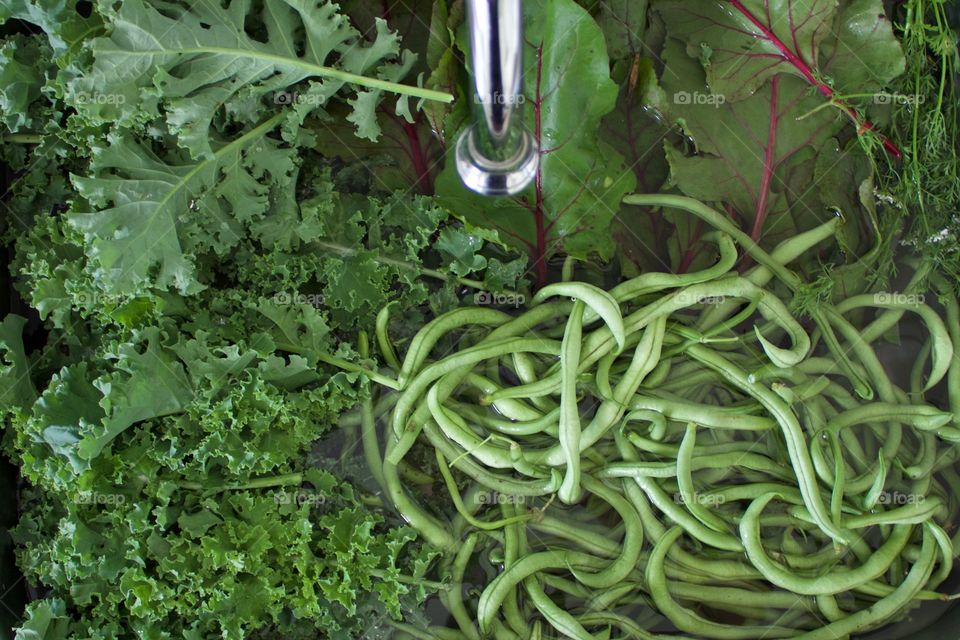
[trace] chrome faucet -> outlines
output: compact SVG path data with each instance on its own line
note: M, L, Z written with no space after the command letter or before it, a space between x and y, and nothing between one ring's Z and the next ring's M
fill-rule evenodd
M465 185L473 191L486 195L513 195L523 190L534 179L540 156L533 137L523 125L522 106L524 101L523 86L523 49L522 0L467 0L467 18L469 26L474 83L474 123L461 134L456 146L456 166Z

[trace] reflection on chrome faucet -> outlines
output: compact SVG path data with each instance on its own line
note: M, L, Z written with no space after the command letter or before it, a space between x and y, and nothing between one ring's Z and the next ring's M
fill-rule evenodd
M462 133L457 143L456 156L457 169L466 186L479 193L489 195L510 195L522 191L534 178L539 158L535 142L523 125L521 109L525 99L522 91L523 73L522 0L466 0L470 33L473 74L475 87L474 102L475 123Z

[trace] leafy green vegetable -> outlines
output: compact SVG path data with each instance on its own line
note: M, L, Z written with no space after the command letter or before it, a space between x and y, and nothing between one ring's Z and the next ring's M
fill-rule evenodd
M960 135L960 108L958 104L958 41L955 5L951 22L949 3L924 3L911 0L903 3L896 18L907 60L907 72L873 109L890 112L892 128L899 133L898 140L907 155L903 164L883 163L878 182L885 193L900 203L906 229L904 241L914 248L933 269L945 274L951 282L960 282L960 220L957 215L960 204L960 149L956 146Z
M667 149L674 182L689 196L726 203L753 237L773 241L804 230L823 220L823 209L803 184L812 182L811 166L825 143L840 132L843 103L837 111L822 108L821 98L808 94L807 85L813 84L821 95L836 101L835 94L879 91L903 71L903 55L878 0L852 1L839 10L836 2L783 3L733 2L729 10L716 3L694 11L689 5L666 1L656 5L670 36L664 51L666 65L661 79L666 93L664 109L695 140L697 151L705 156L686 157L679 149ZM678 50L677 41L685 46L686 57Z
M599 137L600 120L615 107L617 93L615 84L610 78L609 61L601 30L593 18L571 0L546 0L524 4L526 61L529 71L524 77L524 122L534 137L540 152L540 165L533 187L521 196L491 201L466 190L450 162L438 180L437 191L443 203L474 225L500 230L502 238L515 248L528 252L540 282L544 283L548 257L560 251L583 258L594 253L606 259L614 252L608 229L623 196L636 184L621 155Z
M657 2L658 11L663 18L671 35L685 42L688 55L704 62L709 88L733 102L747 98L778 74L793 75L813 85L828 98L835 91L841 94L875 90L887 84L904 71L904 58L880 0L856 0L842 4L832 0L749 0L729 2L729 6L715 3L693 8L690 4L670 0Z
M15 133L23 128L30 129L34 124L29 112L29 105L38 98L44 81L43 75L42 60L45 53L37 41L23 38L5 41L0 50L0 113L8 130Z
M144 0L123 3L111 19L111 36L91 41L95 61L90 73L69 84L69 100L95 122L115 121L124 124L160 115L162 105L169 128L196 159L214 154L210 139L214 119L244 125L258 122L266 111L290 104L293 108L287 117L300 122L313 110L322 106L349 83L366 87L349 101L355 111L349 116L360 136L375 139L379 134L375 111L383 89L434 99L439 95L397 85L415 60L409 53L401 55L398 38L379 20L375 41L365 45L358 32L332 2L297 0L263 3L260 13L252 13L248 3L232 2L228 7L209 3L169 4L161 9ZM303 94L289 94L290 87L308 80ZM397 112L410 112L402 98ZM251 35L246 32L253 20L258 25Z
M29 80L23 87L8 83L3 123L18 135L1 140L4 157L24 169L15 186L6 237L13 241L18 289L43 320L45 332L28 336L36 351L24 347L24 319L11 315L0 325L0 390L5 396L6 445L27 484L20 494L21 520L14 533L20 567L44 597L31 603L17 637L315 637L352 638L407 615L438 585L424 580L434 554L374 497L358 491L337 421L367 395L378 361L353 349L359 331L373 332L376 312L393 301L410 310L388 329L398 341L416 329L409 321L446 310L468 296L462 288L520 286L525 260L505 250L494 234L458 229L433 199L370 186L321 139L327 124L356 126L373 138L382 90L438 95L397 84L414 59L379 19L374 39L366 42L334 4L323 2L196 4L137 1L99 4L90 18L75 18L76 7L17 6L8 15L31 20L47 34L6 40L7 77ZM322 109L335 94L346 94L356 86L351 110ZM91 29L76 47L58 45L82 23ZM299 90L299 99L274 101L274 93ZM401 100L398 118L420 118ZM353 372L336 372L327 362L350 363ZM461 262L446 264L453 251Z
M10 314L0 324L0 400L5 411L22 410L32 405L37 396L29 375L31 364L23 343L22 334L26 322L25 318Z
M710 94L700 63L687 55L674 40L670 40L664 52L667 69L662 80L665 97L664 110L672 120L679 121L696 143L696 155L688 155L674 144L666 147L672 180L687 195L700 199L728 203L731 215L756 238L764 237L768 242L805 230L822 221L826 213L822 207L811 206L808 190L801 185L809 176L818 151L841 129L842 122L835 112L820 111L797 120L818 105L818 98L810 96L804 83L791 77L777 76L749 97L739 101L725 101L721 94ZM804 178L796 182L794 176L799 172Z
M396 359L430 320L458 307L493 305L515 314L536 288L562 276L595 284L571 289L596 302L625 278L655 271L678 274L714 267L716 240L703 237L711 225L730 230L727 217L767 249L818 225L818 242L768 286L796 315L821 327L817 347L840 348L852 335L831 336L820 309L861 292L878 292L915 248L923 258L910 291L957 269L956 41L942 3L897 2L890 19L879 0L730 0L721 3L535 0L525 3L523 122L539 144L540 164L534 185L516 198L488 199L465 190L449 156L474 115L464 0L412 0L399 5L331 0L97 0L0 0L0 157L8 167L0 233L19 300L0 325L0 371L5 453L17 464L17 491L7 501L20 517L10 539L31 598L16 638L389 638L397 627L417 637L445 637L428 597L482 569L429 546L460 533L421 526L460 509L442 489L442 460L419 440L396 470L426 512L409 514L384 487L384 432L377 419L389 412L395 397L375 389L402 387ZM723 336L709 323L735 309L723 301L694 327L686 309L662 327L665 350L713 349L717 340L748 362L759 347L788 355L771 324L759 346L734 314ZM480 371L507 391L521 378L556 373L556 356L493 359ZM485 335L467 310L452 317L464 323L423 353L420 369ZM655 193L632 202L688 203L677 192L715 206L709 226L686 210L622 204L625 193ZM525 462L513 449L505 463L546 482L553 453ZM712 382L684 387L686 372L658 370L673 396L701 394ZM532 592L514 625L560 603L551 592ZM454 617L467 636L480 613L467 596ZM728 286L749 261L721 245ZM858 367L842 367L836 384L857 393ZM514 505L487 504L497 517L535 518ZM474 381L457 389L456 411L476 401ZM477 444L476 452L508 455L496 439ZM843 312L858 331L875 316ZM555 339L561 311L537 333ZM624 372L600 361L598 381ZM553 402L546 395L527 406L546 412ZM625 300L632 313L654 298ZM924 355L912 375L922 384ZM600 629L619 619L592 617ZM473 551L498 542L487 535Z

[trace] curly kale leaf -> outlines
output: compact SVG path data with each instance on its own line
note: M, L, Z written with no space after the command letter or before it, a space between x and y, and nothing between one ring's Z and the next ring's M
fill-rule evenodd
M350 83L363 87L349 101L358 135L375 140L379 133L375 112L385 82L395 83L405 75L416 59L409 51L401 54L397 35L389 31L384 20L377 21L375 38L368 43L332 2L315 0L281 0L259 3L234 0L227 2L162 2L158 0L127 0L109 17L110 35L90 42L95 61L89 73L68 85L68 100L93 122L114 122L127 126L163 115L169 128L196 159L214 155L213 131L229 123L245 126L258 123L265 114L284 113L300 123L309 112L321 107ZM292 93L291 88L307 80L307 88L300 94ZM397 108L410 111L403 100Z
M211 249L220 255L226 252L239 240L240 227L244 221L271 213L271 194L290 187L294 170L293 154L266 135L279 124L276 116L227 144L221 144L213 154L195 162L166 162L143 146L129 140L112 138L108 146L95 149L92 163L93 177L73 177L73 184L88 205L76 204L70 216L71 223L84 233L91 246L89 252L99 264L97 274L102 289L110 293L134 293L145 287L174 288L186 294L202 288L193 265L186 254L201 249Z

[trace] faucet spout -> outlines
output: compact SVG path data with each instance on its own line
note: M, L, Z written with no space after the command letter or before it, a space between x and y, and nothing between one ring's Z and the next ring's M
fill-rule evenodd
M466 186L479 193L487 195L513 195L523 190L535 176L539 158L535 142L523 125L521 109L524 101L523 89L523 33L521 0L467 0L467 17L469 26L474 84L474 124L466 129L458 140L456 152L457 168Z
M486 0L468 2L473 65L475 77L476 101L481 111L490 136L495 141L501 143L506 139L515 105L522 99L522 7L519 1L498 2Z

